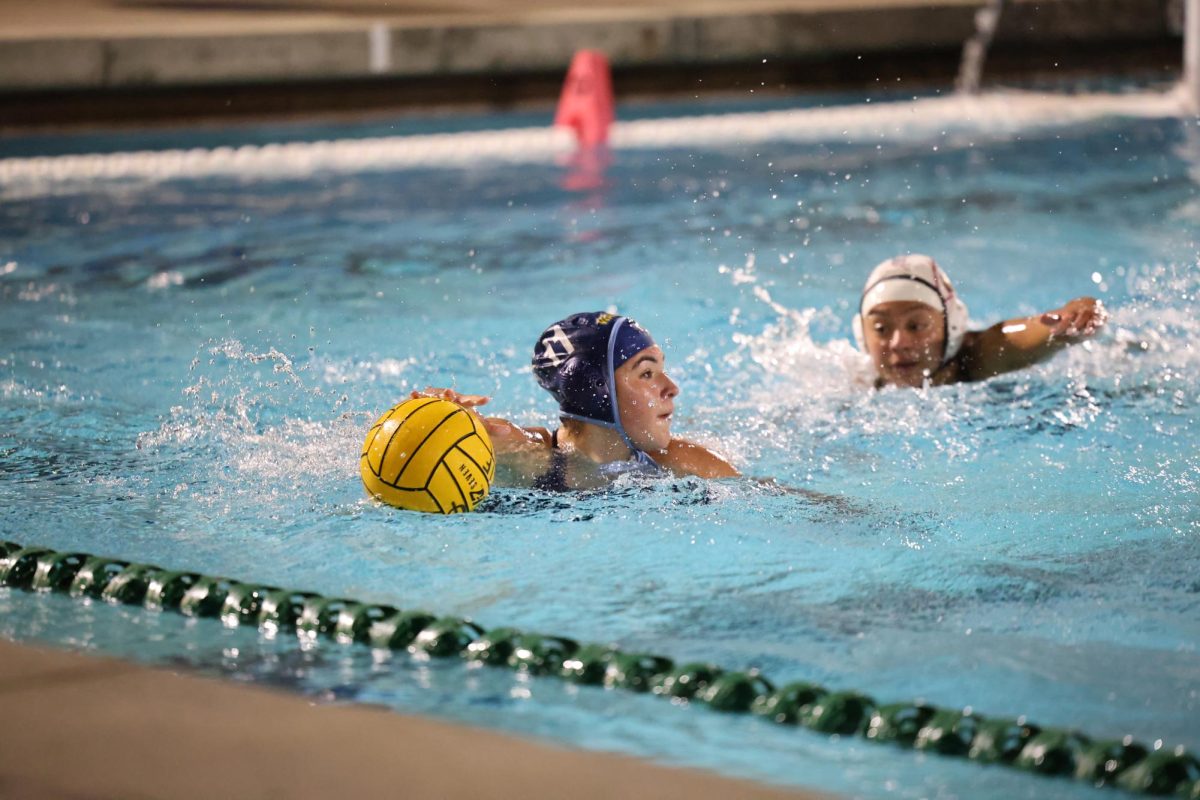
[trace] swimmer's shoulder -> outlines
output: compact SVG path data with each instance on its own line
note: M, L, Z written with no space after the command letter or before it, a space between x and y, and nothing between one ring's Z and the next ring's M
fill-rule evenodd
M544 427L527 427L519 426L503 418L495 417L486 417L484 423L497 454L542 453L550 451L554 446L554 434Z
M558 432L538 427L521 427L520 431L522 438L509 440L518 444L497 450L497 485L513 487L537 488L550 491L589 490L603 488L612 480L602 473L599 465L576 450L569 441L563 442Z
M1030 356L1021 346L1015 346L1004 333L1004 323L999 323L983 330L970 331L965 334L960 351L946 366L948 372L947 379L939 383L972 382L982 381L1036 363L1043 355Z
M673 438L666 450L655 453L652 459L661 466L681 475L691 475L707 479L740 477L740 472L725 459L708 448L685 439Z
M552 467L555 438L553 433L546 428L517 426L498 418L487 418L487 427L497 458L497 485L532 487Z
M991 377L994 373L988 373L986 368L987 360L981 331L968 331L964 335L959 352L938 370L934 385L946 385L963 382L975 382Z

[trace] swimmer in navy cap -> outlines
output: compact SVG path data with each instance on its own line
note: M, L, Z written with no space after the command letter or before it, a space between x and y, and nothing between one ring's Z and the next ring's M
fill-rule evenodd
M1045 314L1004 321L982 331L968 331L968 310L943 270L929 256L913 254L891 258L876 267L865 284L858 313L853 320L854 335L860 349L870 355L876 372L876 389L888 385L915 387L981 380L1039 363L1067 345L1079 342L1094 335L1107 319L1102 305L1092 297L1081 297Z
M522 428L500 418L484 418L501 467L518 483L550 490L594 488L625 472L670 473L708 478L736 477L740 473L728 462L703 446L672 436L671 424L679 388L666 374L664 355L647 330L628 317L604 312L576 313L550 325L536 342L531 362L537 382L557 400L562 427L552 432L543 428ZM439 396L473 409L489 401L484 397L431 388L412 396Z

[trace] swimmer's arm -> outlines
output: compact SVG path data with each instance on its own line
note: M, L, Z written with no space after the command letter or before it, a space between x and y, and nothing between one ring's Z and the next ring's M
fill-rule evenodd
M961 359L968 380L981 380L1030 366L1044 360L1066 346L1077 343L1094 335L1105 323L1107 315L1101 303L1090 296L1073 299L1062 307L1037 316L1007 320L983 331L968 333L964 340Z
M654 455L654 460L661 466L681 475L691 475L707 479L720 478L740 477L740 472L721 457L703 446L683 439L673 438L667 449Z
M549 470L552 448L551 433L545 428L523 428L501 418L489 417L483 420L496 453L497 485L531 487Z
M487 431L497 458L497 468L505 473L504 483L522 485L529 483L546 471L552 446L552 437L547 429L539 427L524 428L499 417L484 417L476 410L490 401L488 396L463 394L451 389L428 387L423 390L411 392L412 397L436 397L448 400L461 406L475 417Z

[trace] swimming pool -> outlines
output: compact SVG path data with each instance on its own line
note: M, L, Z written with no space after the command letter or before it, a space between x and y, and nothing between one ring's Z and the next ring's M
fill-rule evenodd
M803 678L896 701L913 699L1117 737L1199 748L1200 477L1197 328L1200 151L1195 120L1109 119L1061 128L759 141L620 148L592 188L564 188L571 170L552 158L482 159L391 169L337 167L306 174L235 169L164 179L132 177L5 187L0 204L0 458L0 530L11 538L446 613L736 668L756 666L778 683ZM367 702L776 782L869 796L1086 797L1089 787L689 708L654 699L466 666L280 637L123 607L0 590L0 634L211 671L331 698ZM727 452L747 474L846 498L848 511L749 482L666 481L573 498L497 489L485 512L444 519L400 513L364 501L357 473L359 446L373 418L411 388L440 383L494 395L493 408L523 423L550 424L553 408L525 368L534 339L548 322L572 311L613 306L654 331L682 390L675 429ZM862 366L849 344L849 315L866 272L884 257L908 250L933 254L952 275L979 325L1094 293L1113 311L1106 335L1029 372L933 392L863 392L854 384ZM499 118L461 123L476 130L512 122Z

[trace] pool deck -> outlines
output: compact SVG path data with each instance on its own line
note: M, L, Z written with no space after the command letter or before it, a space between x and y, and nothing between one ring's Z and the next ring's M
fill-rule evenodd
M474 102L495 107L554 97L572 55L584 47L604 51L613 65L618 96L641 92L812 88L818 86L877 88L905 79L951 83L981 0L640 0L599 0L586 4L564 0L38 0L0 0L0 127L74 121L193 117L199 115L450 105ZM1065 74L1078 69L1117 72L1134 63L1143 69L1179 70L1181 20L1163 0L1008 0L997 31L988 70Z
M316 799L335 797L480 798L644 798L693 800L813 798L829 797L731 779L696 770L673 769L625 756L565 749L516 737L367 706L317 703L297 696L132 664L118 660L0 641L0 701L7 733L0 751L0 796L7 800L167 798L174 800L210 797Z

